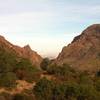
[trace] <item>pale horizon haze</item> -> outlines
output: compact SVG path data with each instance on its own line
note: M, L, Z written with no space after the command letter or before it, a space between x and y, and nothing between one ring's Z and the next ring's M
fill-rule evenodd
M57 57L57 55L61 52L62 48L71 42L75 36L79 35L84 29L90 25L98 23L100 23L100 1L98 0L90 0L92 1L86 0L0 0L0 35L4 36L7 40L16 45L18 45L22 47L28 44L32 47L31 48L43 57L48 57L52 58Z

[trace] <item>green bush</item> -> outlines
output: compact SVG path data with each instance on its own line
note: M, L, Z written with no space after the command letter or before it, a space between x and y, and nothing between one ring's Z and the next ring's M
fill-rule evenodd
M44 78L40 80L36 85L33 90L33 91L35 95L37 100L100 100L100 92L97 91L93 84L87 84L79 83L81 84L74 82L62 82L60 83L48 80Z
M100 59L100 53L99 51L98 56Z
M78 93L79 91L77 98L79 100L100 100L96 98L98 98L97 92L93 86L89 84L88 85L80 84L79 87Z
M93 82L93 81L90 75L86 72L81 72L81 74L80 72L78 76L79 80L79 83L82 84L91 84L92 86Z
M53 82L48 80L45 78L42 79L38 82L37 83L33 90L34 93L37 99L38 100L52 100L52 90L54 86Z
M78 90L78 84L73 82L70 82L66 84L66 91L65 95L67 99L71 99L73 96L73 98L77 98Z
M96 79L95 86L96 90L100 92L100 79L98 79L97 81Z
M16 86L16 81L17 79L16 74L15 74L11 72L7 72L7 73L0 74L0 86L3 87L1 86L6 87L12 87Z
M53 81L48 80L44 78L40 80L36 85L33 90L33 92L35 95L37 100L70 100L72 97L75 98L77 97L78 89L78 85L74 83L60 83L62 84L58 83L57 83Z
M0 100L12 100L13 98L13 96L11 94L4 92L0 94L0 98L1 96Z
M66 100L66 94L65 96L66 92L66 85L64 84L56 84L52 92L52 99L55 100Z
M43 70L47 70L48 66L50 63L50 62L49 58L44 58L40 65L40 66Z
M15 96L14 94L13 100L34 100L32 97L26 94L16 94Z
M23 58L23 59L20 60L20 62L18 62L14 70L14 72L15 72L17 77L19 78L17 79L23 80L27 80L25 81L31 82L36 80L40 78L38 77L40 77L38 73L39 73L39 70L34 67L29 60Z
M0 73L3 73L13 71L13 69L15 66L17 61L16 58L17 58L15 54L14 53L10 53L6 51L1 50L0 53Z
M40 78L38 77L40 77L38 73L39 73L39 70L34 66L32 64L30 61L30 60L24 58L18 57L14 51L13 50L9 50L9 47L8 50L3 47L0 46L0 76L4 78L1 78L0 81L0 86L8 86L6 85L10 86L10 82L13 83L15 83L14 80L15 77L17 77L17 79L25 80L29 82L32 82L34 79L34 81L38 79ZM6 80L4 79L6 79L9 81L7 82L4 84L3 84ZM8 73L13 73L9 75Z
M0 100L6 100L4 96L0 96Z
M54 75L60 79L63 80L68 80L70 78L74 78L76 74L74 70L75 69L72 69L69 65L65 64L67 65L64 64L60 66L59 66L55 64L49 66L47 71L49 74L53 74Z

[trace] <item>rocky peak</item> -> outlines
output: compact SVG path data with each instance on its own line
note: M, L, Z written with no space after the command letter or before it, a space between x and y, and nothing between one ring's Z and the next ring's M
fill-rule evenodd
M96 70L100 64L100 57L98 56L100 53L100 24L96 24L92 25L85 29L82 33L82 34L74 38L74 39L71 44L68 44L70 45L64 47L62 51L59 55L57 59L57 63L67 63L71 65L80 69L84 69L85 70L89 69L90 70L94 70L94 69Z
M24 51L29 52L33 52L29 44L27 46L26 44L23 48Z
M24 49L29 50L31 50L31 48L29 44L27 45L26 46L25 44Z
M100 24L94 24L88 27L88 28L84 30L82 34L100 34Z
M100 24L94 24L90 26L83 31L82 34L74 38L75 39L71 42L73 43L77 41L78 41L83 38L87 39L88 37L88 39L92 37L97 38L99 38L100 40Z
M0 40L5 40L5 38L4 37L0 35Z
M8 43L8 42L4 37L0 35L0 43Z

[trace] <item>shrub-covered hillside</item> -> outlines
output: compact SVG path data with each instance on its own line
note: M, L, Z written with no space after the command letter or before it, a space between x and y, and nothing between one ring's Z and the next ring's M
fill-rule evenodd
M54 78L50 79L49 79L45 77L41 79L40 80L40 81L36 83L35 87L33 89L33 93L35 94L36 100L100 100L100 74L99 76L100 72L99 71L95 73L90 73L86 71L82 72L76 71L70 67L71 66L65 64L61 66L59 66L55 64L53 65L51 65L47 67L47 75L50 75Z
M23 58L17 56L16 53L13 52L8 50L8 51L2 48L0 48L0 87L11 87L16 86L16 80L25 80L29 82L31 82L37 80L37 75L35 75L39 72L38 68L37 70L36 67L33 66L31 62L27 59Z

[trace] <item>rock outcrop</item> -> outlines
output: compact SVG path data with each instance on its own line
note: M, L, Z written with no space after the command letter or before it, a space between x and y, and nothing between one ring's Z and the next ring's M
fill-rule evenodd
M62 51L57 58L56 61L57 64L61 64L65 63L69 64L74 68L78 68L76 69L82 70L95 71L99 69L100 69L100 24L96 24L92 25L82 32L82 34L74 38L74 39L71 44L68 44L70 45L64 47L62 50Z

